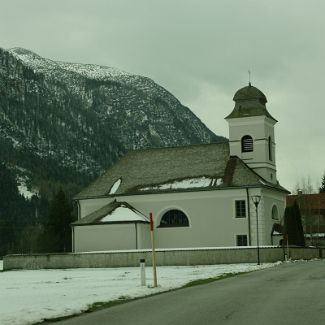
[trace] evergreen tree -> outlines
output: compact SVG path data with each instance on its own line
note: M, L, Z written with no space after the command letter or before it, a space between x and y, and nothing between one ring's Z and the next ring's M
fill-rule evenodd
M72 207L67 197L61 188L55 195L53 199L50 203L48 219L45 229L42 242L43 242L43 251L52 252L67 252L71 251L71 242L72 240L70 223L73 221L72 212Z
M16 214L16 210L15 201L19 195L17 185L15 179L11 173L4 164L0 164L0 204L0 256L13 251L15 245L14 222L13 222Z
M24 197L19 194L16 179L12 172L2 163L0 163L0 240L0 256L9 253L16 253L20 252L20 246L17 240L28 222L32 222L31 218L31 211L32 211L30 203L26 201Z
M319 190L319 193L325 193L325 171L324 174L322 178L322 181L321 186Z
M288 236L288 241L290 245L305 246L305 242L302 224L301 217L301 215L299 207L296 201L295 201L293 205L294 206L286 207L284 217L284 224L285 232Z

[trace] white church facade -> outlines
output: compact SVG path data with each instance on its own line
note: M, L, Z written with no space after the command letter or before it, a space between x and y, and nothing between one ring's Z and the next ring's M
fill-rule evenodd
M130 151L104 174L75 197L78 207L78 220L72 224L74 252L96 251L150 248L149 212L153 214L156 248L219 247L234 246L269 245L278 244L280 236L274 236L284 212L288 191L278 183L276 171L274 126L277 122L266 109L267 99L261 91L250 84L236 92L234 97L235 105L233 111L225 118L229 125L229 143L195 145ZM257 216L253 199L259 199Z

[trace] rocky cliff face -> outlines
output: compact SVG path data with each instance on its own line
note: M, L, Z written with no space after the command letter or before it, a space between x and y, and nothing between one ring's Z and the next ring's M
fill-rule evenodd
M5 50L0 48L0 160L8 163L20 170L29 173L34 183L44 179L75 183L83 185L112 164L129 149L148 147L173 146L201 143L220 142L226 139L214 135L188 108L183 106L172 94L148 78L123 72L113 68L95 65L58 62L45 59L30 51L19 48Z

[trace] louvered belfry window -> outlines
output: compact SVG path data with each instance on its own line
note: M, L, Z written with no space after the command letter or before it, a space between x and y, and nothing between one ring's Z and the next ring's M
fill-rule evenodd
M247 135L245 135L241 140L242 152L252 152L253 150L253 138L251 136Z

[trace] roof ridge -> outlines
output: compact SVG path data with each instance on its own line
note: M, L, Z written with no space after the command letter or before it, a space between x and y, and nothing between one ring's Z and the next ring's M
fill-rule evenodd
M224 174L224 182L228 187L232 182L234 173L237 163L237 159L235 158L239 158L236 156L230 156L227 162L227 163Z
M278 181L276 184L271 183L264 178L260 175L252 168L245 163L242 159L236 156L235 156L240 162L240 163L253 173L253 174L259 178L259 180L263 182L263 183L259 184L263 187L270 187L290 193L290 191L289 191L280 185ZM263 184L264 183L266 184Z
M223 142L201 143L195 144L189 144L177 146L177 145L174 146L158 147L139 148L135 149L129 149L125 155L130 153L147 151L162 150L177 149L193 147L218 145L223 145L228 144L229 140L230 139L224 138L227 140Z

